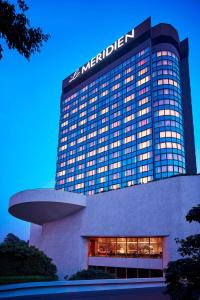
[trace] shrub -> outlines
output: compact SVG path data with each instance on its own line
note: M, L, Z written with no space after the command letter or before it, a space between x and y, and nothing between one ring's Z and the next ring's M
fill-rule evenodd
M114 274L104 271L92 269L87 269L89 270L82 270L74 274L67 279L70 280L84 280L101 279L114 279L117 277Z
M51 276L55 276L57 270L56 266L52 263L52 259L45 255L44 253L33 246L29 246L28 242L21 240L13 234L8 234L3 243L0 244L0 276L15 276L32 275Z
M52 281L58 280L58 277L56 275L52 276L40 276L32 275L28 275L26 276L0 276L0 285L13 284L18 283L35 282Z

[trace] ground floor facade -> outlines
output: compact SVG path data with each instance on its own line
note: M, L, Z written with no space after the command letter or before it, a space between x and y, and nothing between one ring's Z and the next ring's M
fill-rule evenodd
M122 189L89 196L85 196L68 192L52 190L31 190L18 193L11 197L9 212L19 218L31 222L30 243L43 251L52 258L57 267L60 278L74 273L82 269L92 268L104 270L114 273L120 278L130 278L161 277L169 261L178 259L176 238L182 238L198 232L198 228L196 224L186 222L185 216L190 209L199 203L200 195L200 176L180 176Z

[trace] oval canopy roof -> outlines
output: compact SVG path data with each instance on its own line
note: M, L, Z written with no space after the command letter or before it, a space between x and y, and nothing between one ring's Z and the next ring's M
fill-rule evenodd
M65 191L49 189L36 189L32 190L28 190L20 192L15 194L10 198L9 207L9 212L14 216L25 221L40 225L57 220L63 218L80 210L86 207L86 196L79 194Z

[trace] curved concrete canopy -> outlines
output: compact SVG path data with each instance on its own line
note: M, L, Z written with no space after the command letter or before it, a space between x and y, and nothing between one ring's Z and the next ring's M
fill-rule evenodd
M28 190L20 192L15 194L10 198L9 207L9 212L14 216L20 219L33 223L40 225L63 218L78 211L86 206L86 196L79 194L65 191L49 189L37 189L33 190Z

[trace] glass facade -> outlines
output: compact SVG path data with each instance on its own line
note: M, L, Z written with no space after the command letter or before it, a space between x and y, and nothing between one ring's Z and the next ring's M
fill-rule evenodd
M102 266L95 266L91 265L93 266L89 266L89 269L99 270L102 271L106 271L113 274L118 278L149 278L154 277L152 278L159 277L163 277L163 270L156 269L152 269L130 268L114 267Z
M185 162L182 108L180 81L179 57L176 51L159 51L151 52L151 47L145 47L110 70L101 75L75 92L71 91L65 94L61 103L61 111L59 137L56 180L56 189L64 190L88 195L145 183L157 179L185 173Z
M144 258L162 258L163 248L163 237L99 237L95 238L89 238L89 248L88 255L91 256L118 257Z

